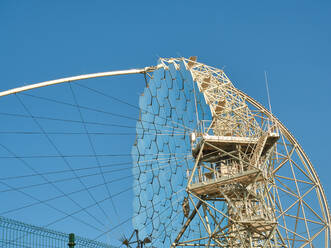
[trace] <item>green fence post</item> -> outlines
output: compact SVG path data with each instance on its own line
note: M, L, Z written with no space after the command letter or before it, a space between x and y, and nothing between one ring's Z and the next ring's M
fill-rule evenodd
M69 239L68 246L70 248L74 248L75 246L75 234L74 233L70 233L69 235Z

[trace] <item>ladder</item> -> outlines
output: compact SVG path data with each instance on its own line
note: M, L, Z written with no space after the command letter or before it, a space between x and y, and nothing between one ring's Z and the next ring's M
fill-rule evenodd
M250 164L254 167L257 167L258 163L259 160L261 156L267 140L269 135L269 132L264 132L259 139L257 143L252 156L250 160Z

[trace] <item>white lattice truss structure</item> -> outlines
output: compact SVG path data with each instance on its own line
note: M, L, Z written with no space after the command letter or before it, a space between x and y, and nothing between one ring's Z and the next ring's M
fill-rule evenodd
M194 166L190 172L187 185L188 196L183 203L183 209L187 219L171 247L186 246L229 247L314 247L318 244L326 248L330 246L330 215L325 195L317 175L310 161L297 141L281 122L259 103L239 90L235 88L223 71L197 62L195 56L188 59L160 59L165 70L170 62L178 68L178 61L183 60L186 67L190 72L212 113L212 120L200 121L201 125L192 135L192 153L195 160ZM199 218L205 229L207 235L191 240L183 240L183 235L194 218ZM190 213L189 201L193 209Z

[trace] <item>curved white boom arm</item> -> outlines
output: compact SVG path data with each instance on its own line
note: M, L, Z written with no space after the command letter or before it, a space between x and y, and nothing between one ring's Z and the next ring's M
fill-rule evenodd
M137 74L141 74L154 71L154 70L158 68L154 66L150 67L146 67L142 69L134 69L124 70L114 71L95 73L69 77L53 80L38 83L15 88L1 92L0 93L0 97L25 91L37 88L39 88L51 85L69 82L86 79L101 77L113 76L118 75Z

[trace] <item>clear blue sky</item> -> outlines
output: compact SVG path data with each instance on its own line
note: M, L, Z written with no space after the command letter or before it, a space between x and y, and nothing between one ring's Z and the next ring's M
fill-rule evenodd
M331 184L330 177L331 169L329 155L331 135L329 129L331 121L331 1L138 1L29 1L1 0L0 5L0 29L2 34L0 40L0 91L27 84L73 75L112 70L125 69L155 65L158 57L198 56L198 60L209 65L224 69L234 85L267 106L267 100L264 79L264 71L268 71L270 93L273 112L288 128L301 144L313 163L329 200L331 196ZM142 92L144 85L132 83L129 88L134 92Z

